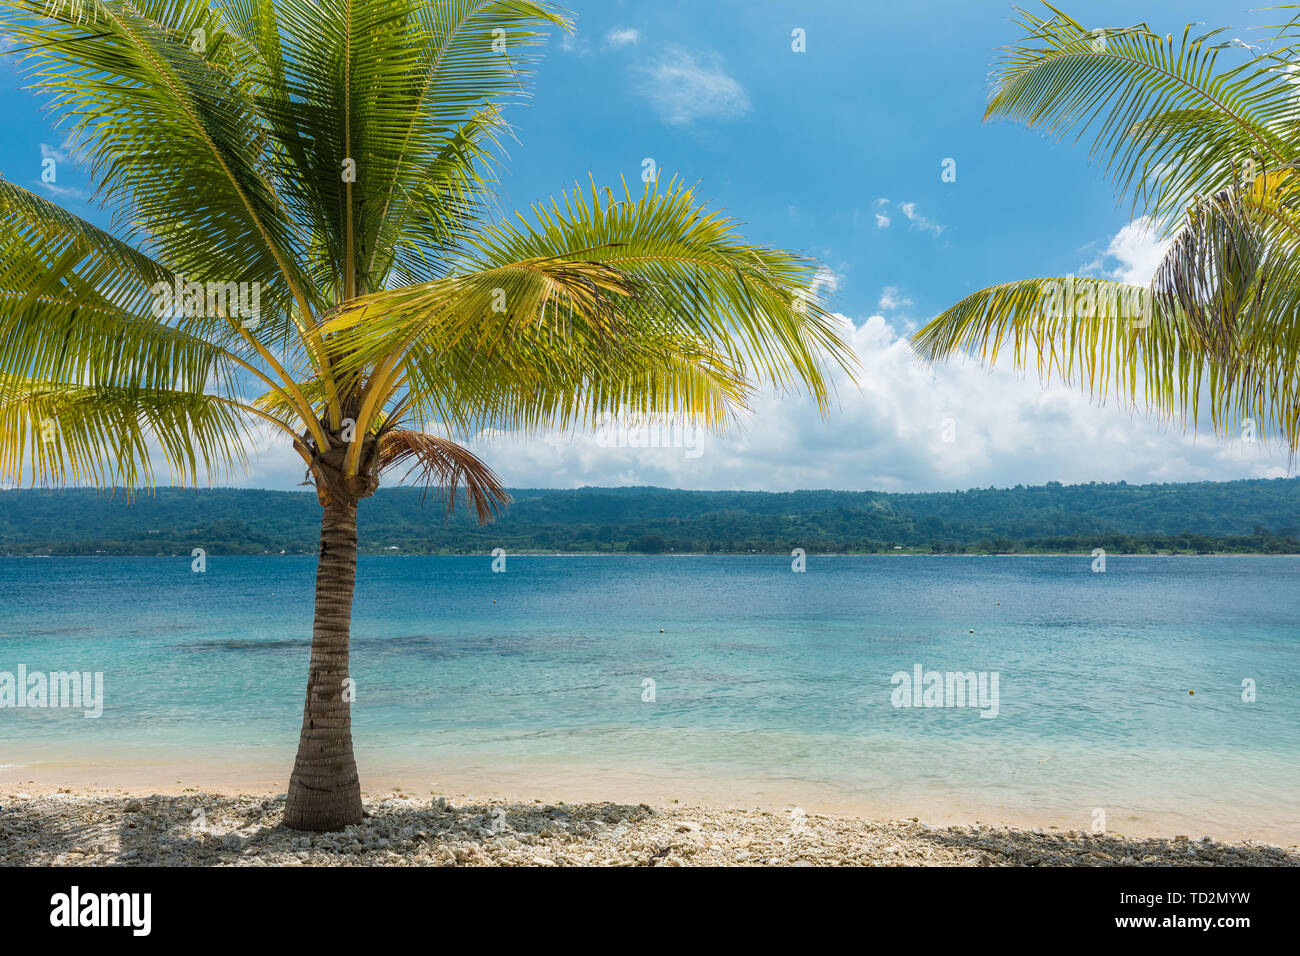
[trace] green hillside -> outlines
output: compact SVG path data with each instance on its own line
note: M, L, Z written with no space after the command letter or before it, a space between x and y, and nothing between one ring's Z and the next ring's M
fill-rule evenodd
M1159 551L1300 553L1300 478L1168 485L1086 484L915 494L827 491L781 493L679 491L654 488L598 488L514 491L515 503L499 521L480 528L462 508L446 520L438 499L407 488L384 489L360 507L360 546L364 553L482 553L501 546L509 551L786 552L798 546L810 552L878 552L899 550L954 553L1088 551L1099 546L1116 553ZM137 494L129 505L123 492L22 490L0 492L0 554L187 554L196 546L215 554L314 553L320 512L313 493L226 489L166 489Z

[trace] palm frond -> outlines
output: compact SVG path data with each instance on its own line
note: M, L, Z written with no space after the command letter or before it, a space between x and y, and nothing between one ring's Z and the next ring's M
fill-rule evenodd
M464 486L468 502L474 507L480 522L485 522L510 503L510 497L497 475L484 463L465 448L451 440L417 431L394 429L383 433L380 438L377 464L381 471L406 463L412 464L403 481L414 473L427 492L431 488L437 488L443 499L445 513L449 515L454 508L459 486Z
M102 200L149 238L150 249L175 272L199 281L261 282L268 299L279 297L306 307L310 294L293 250L302 243L267 168L265 127L252 96L225 65L221 16L204 0L185 0L129 5L111 0L4 0L0 26L25 47L24 63L36 89L70 122L75 150L87 157ZM214 42L200 54L189 39L200 29ZM177 219L177 209L186 209L185 219Z
M154 460L161 457L171 482L189 483L222 474L245 464L243 449L250 439L246 417L228 400L187 391L86 385L4 375L0 377L0 478L18 485L28 481L59 485L71 482L124 487L129 493L138 486L153 486L158 478Z
M1121 186L1159 222L1178 212L1196 196L1216 192L1231 185L1242 162L1251 158L1272 168L1296 158L1294 139L1290 134L1300 114L1291 79L1271 57L1252 59L1227 69L1220 67L1221 45L1212 42L1217 31L1197 36L1189 25L1178 38L1155 34L1145 25L1092 30L1047 3L1052 16L1044 19L1020 10L1019 23L1027 34L1024 42L1006 49L996 68L993 92L985 115L1017 119L1059 136L1073 129L1079 137L1092 133L1094 155L1101 156Z
M991 364L1008 352L1015 369L1032 369L1045 381L1057 380L1082 387L1098 398L1113 398L1131 406L1144 403L1166 416L1195 406L1195 393L1200 377L1198 359L1180 346L1181 319L1145 287L1090 278L1060 277L1008 282L971 294L927 324L912 339L913 348L923 360L939 361L965 351Z
M178 277L170 270L123 241L22 188L0 181L0 241L7 253L0 265L0 372L71 381L110 382L129 387L203 389L208 385L225 394L233 394L236 369L256 357L233 329L233 323L218 316L192 316L158 309L157 286L171 290Z
M726 421L714 402L693 407L709 378L727 385L708 394L736 399L749 382L806 386L824 408L829 398L825 364L856 370L856 358L841 337L842 326L821 303L815 263L794 254L740 241L733 222L697 204L690 189L675 183L661 193L652 184L638 201L625 187L621 202L609 191L575 192L549 208L537 207L535 224L523 219L482 229L462 270L434 282L359 298L326 324L340 369L379 368L362 414L363 428L371 429L401 374L427 370L426 384L450 368L484 385L459 389L459 395L553 394L556 381L578 390L578 400L565 403L569 414L599 414L615 394L638 401L628 388L604 391L586 386L623 377L637 388L655 382L648 400L714 427ZM654 352L695 363L697 373L689 379L668 375L669 366L655 359ZM513 421L536 421L543 403L515 410ZM497 388L501 380L514 377L520 387Z
M1188 212L1184 226L1159 267L1152 284L1154 295L1176 307L1185 320L1181 335L1183 347L1202 356L1210 368L1216 420L1232 421L1250 417L1276 425L1292 449L1300 445L1300 392L1296 391L1300 357L1300 217L1296 209L1300 188L1295 171L1287 170L1258 177L1248 188L1225 191L1196 203Z

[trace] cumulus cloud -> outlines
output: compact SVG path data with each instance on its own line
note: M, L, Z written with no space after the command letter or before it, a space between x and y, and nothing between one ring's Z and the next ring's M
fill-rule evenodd
M719 54L713 53L697 56L681 49L674 49L649 66L640 67L640 91L664 121L681 126L701 118L729 118L742 115L750 109L749 97L743 87L726 72Z
M1170 246L1170 241L1162 237L1150 217L1143 216L1124 226L1112 239L1103 255L1117 261L1117 265L1107 272L1108 277L1123 282L1145 285L1150 282Z
M1276 445L1197 434L1122 409L1101 405L1064 384L1045 387L1002 366L991 370L965 359L932 367L917 361L896 324L881 314L857 324L838 316L861 363L860 390L843 373L833 376L834 406L824 419L809 398L764 392L740 427L723 436L700 435L698 441L660 441L656 447L620 447L593 431L558 431L527 437L511 434L483 435L466 443L514 487L559 487L645 485L698 489L785 490L828 488L857 490L922 491L1086 481L1171 482L1284 476L1289 474L1286 452ZM302 480L303 465L282 441L274 437L254 459L243 486L290 488Z
M513 487L565 487L627 485L780 491L815 488L900 491L922 491L1086 481L1171 482L1288 476L1291 472L1284 447L1263 440L1250 442L1193 431L1090 399L1083 391L1061 384L1046 386L1003 365L990 369L964 357L935 367L921 363L909 349L900 310L913 303L897 286L883 287L876 314L858 323L836 316L861 365L856 386L843 371L832 374L833 408L824 418L807 396L763 392L739 427L722 436L673 434L677 440L614 443L591 431L554 431L531 436L503 433L477 435L465 441ZM1161 243L1140 223L1122 229L1105 250L1116 263L1109 272L1133 282L1145 282L1159 257ZM285 444L269 435L242 486L292 487L301 480L302 465ZM813 292L835 292L842 279L824 267L812 281Z
M1047 388L1006 368L987 369L965 359L932 368L917 361L897 326L882 314L857 324L838 317L862 364L859 390L842 374L834 376L835 400L825 419L807 397L763 393L740 428L722 436L701 436L693 451L685 442L658 441L662 447L619 447L592 431L550 433L529 437L507 434L481 436L467 443L513 487L579 487L585 485L648 485L704 489L787 490L819 488L915 491L1086 481L1166 482L1285 476L1288 472L1286 453L1275 445L1197 435L1121 409L1099 405L1081 392L1059 384ZM292 487L302 478L302 464L278 441L253 462L253 471L242 484L258 487Z
M1163 237L1160 229L1149 217L1143 216L1136 219L1121 228L1091 261L1081 267L1079 274L1142 286L1149 285L1173 241ZM1082 251L1099 249L1100 243L1087 244Z

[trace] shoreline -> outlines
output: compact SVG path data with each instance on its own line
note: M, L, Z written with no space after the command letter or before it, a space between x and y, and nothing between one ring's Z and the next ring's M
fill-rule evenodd
M654 806L645 803L510 801L457 796L416 797L401 788L382 797L371 791L363 798L366 816L361 823L333 833L307 833L282 827L283 793L226 795L196 790L182 795L132 795L99 790L63 788L42 794L0 785L4 840L0 842L0 866L23 866L571 866L1300 866L1300 850L1254 842L1228 843L1205 838L1138 838L1079 830L1048 833L993 825L935 826L919 819L876 820L809 813L795 807L786 813L734 807Z
M990 558L1091 557L1093 552L1084 550L1069 552L940 552L901 549L896 551L854 552L832 552L806 551L807 555L819 557L905 557ZM510 551L510 557L614 557L637 558L732 557L766 558L789 557L785 551L749 552L677 552L560 551ZM1135 552L1109 551L1106 557L1168 558L1172 557L1195 558L1291 558L1300 557L1300 552L1257 552L1235 551L1197 552ZM0 554L0 559L105 558L191 558L190 553L158 554L96 552L64 554ZM358 551L358 557L465 557L488 558L492 556L489 551L435 552L416 552ZM316 558L313 552L278 553L230 553L214 551L208 553L208 557L275 558Z
M646 805L674 809L692 807L723 813L742 808L751 813L783 815L804 813L869 824L904 820L935 828L989 827L1051 836L1091 829L1093 810L1065 797L1038 807L986 800L954 788L869 796L798 781L707 778L686 774L676 779L661 773L561 766L531 766L526 769L480 765L415 769L390 767L372 771L361 765L362 794L377 801L397 792L427 801L439 795L465 803ZM279 764L204 766L168 764L0 765L0 807L7 793L47 799L67 795L118 800L189 799L198 794L236 800L283 795L292 761ZM1300 854L1300 822L1281 816L1262 821L1243 809L1240 823L1200 808L1172 807L1155 800L1143 804L1106 806L1103 821L1108 835L1124 840L1210 840L1226 844L1252 842Z

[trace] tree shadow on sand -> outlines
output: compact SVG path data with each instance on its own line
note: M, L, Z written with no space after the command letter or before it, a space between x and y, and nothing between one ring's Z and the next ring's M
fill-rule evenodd
M1112 834L1094 834L1083 831L1068 834L1044 833L1021 830L949 828L927 830L916 837L939 846L979 852L975 865L1016 866L1300 866L1300 851L1264 844L1230 844L1209 840L1194 840L1171 838L1135 838Z
M395 855L430 865L490 861L467 851L467 845L487 847L492 841L523 835L555 836L560 830L582 836L641 820L655 812L648 807L607 803L577 805L493 804L435 807L424 801L387 799L369 801L366 821L334 833L309 833L290 829L280 824L285 798L237 798L192 794L131 799L109 798L65 803L57 815L45 800L9 807L1 818L13 831L40 832L38 846L0 845L0 862L9 865L49 864L51 859L97 846L102 852L59 862L105 865L182 865L215 866L265 862L271 865L374 865L392 863ZM116 848L106 837L116 831Z
M222 866L233 865L337 866L410 865L551 865L551 852L559 848L572 864L574 852L600 858L598 864L655 866L670 854L690 856L692 836L680 834L700 827L645 805L476 803L453 807L401 795L367 799L367 819L335 833L306 833L281 826L285 797L193 795L138 798L43 798L15 803L6 799L0 814L0 865L27 865ZM1238 844L1081 833L1043 833L980 827L908 828L891 837L900 843L943 850L953 865L990 866L1300 866L1300 851L1261 844ZM853 853L852 864L898 862L898 855ZM711 831L707 839L727 841L728 833ZM771 844L775 834L759 838ZM826 817L817 822L835 827Z

